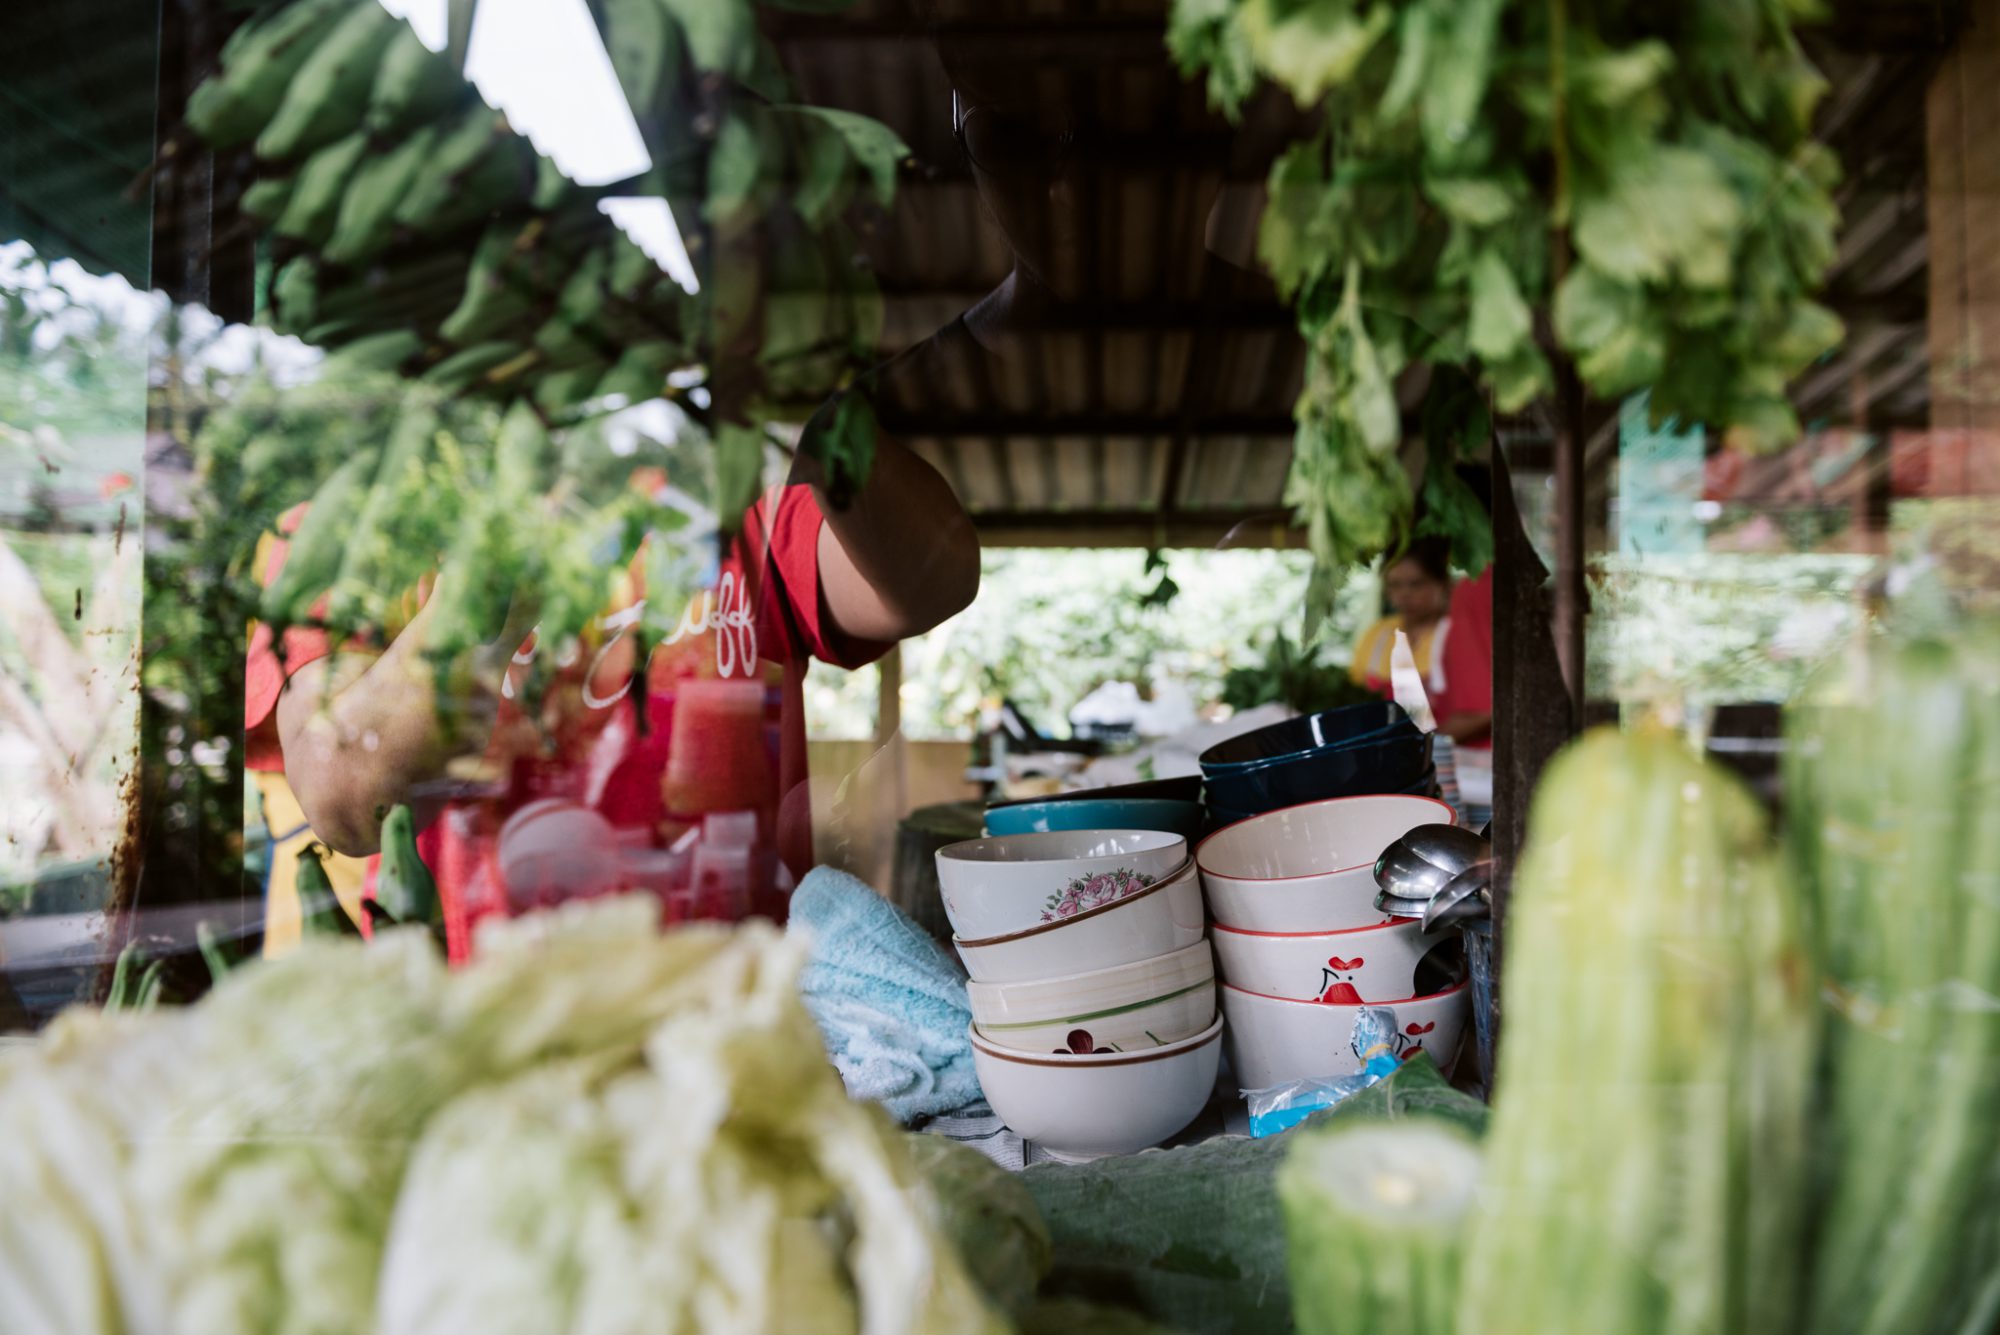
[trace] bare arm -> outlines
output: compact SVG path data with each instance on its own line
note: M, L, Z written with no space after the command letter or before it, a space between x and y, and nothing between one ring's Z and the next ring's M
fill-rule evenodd
M813 484L826 517L817 546L823 595L835 625L846 635L866 640L895 641L926 631L968 606L977 592L980 577L978 540L972 522L943 478L917 455L883 435L867 482L844 511L831 506L820 489L821 474L816 462L801 454L792 480Z
M1456 743L1477 743L1487 740L1491 734L1492 715L1490 711L1460 711L1450 715L1441 723L1441 730Z

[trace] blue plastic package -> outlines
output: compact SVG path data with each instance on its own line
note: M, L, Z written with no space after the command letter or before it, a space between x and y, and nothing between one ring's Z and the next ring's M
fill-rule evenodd
M1250 1133L1254 1137L1270 1136L1294 1126L1319 1109L1329 1107L1394 1072L1400 1064L1394 1014L1389 1008L1367 1007L1358 1014L1350 1038L1350 1050L1363 1064L1359 1071L1348 1075L1309 1078L1242 1092L1248 1104Z

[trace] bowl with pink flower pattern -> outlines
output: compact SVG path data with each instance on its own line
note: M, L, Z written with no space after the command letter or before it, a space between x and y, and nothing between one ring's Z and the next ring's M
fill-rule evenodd
M1115 967L1190 948L1203 940L1206 922L1199 881L1191 862L1165 879L1136 894L1058 920L999 937L969 941L954 935L953 944L973 981L1013 983L1060 978Z
M1079 830L986 837L945 846L935 856L944 908L957 936L967 940L989 939L1068 919L1138 894L1166 879L1187 861L1187 843L1181 835L1149 830Z

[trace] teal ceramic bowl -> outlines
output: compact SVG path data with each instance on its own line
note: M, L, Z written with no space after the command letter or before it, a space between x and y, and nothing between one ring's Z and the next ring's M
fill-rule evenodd
M1071 798L1060 800L1012 803L987 808L985 821L987 833L994 836L1079 830L1118 829L1161 831L1183 835L1191 845L1204 833L1204 810L1198 802L1155 798Z

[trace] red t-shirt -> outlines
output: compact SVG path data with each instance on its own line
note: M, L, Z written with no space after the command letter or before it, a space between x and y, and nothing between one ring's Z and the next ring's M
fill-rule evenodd
M1453 588L1449 609L1449 623L1440 666L1445 688L1431 703L1440 724L1453 713L1492 711L1493 621L1492 569L1490 565L1476 577L1460 580ZM1490 735L1477 741L1460 744L1477 749L1491 749Z
M495 845L503 821L529 802L557 797L594 809L615 826L622 847L657 847L719 811L755 811L760 854L774 854L795 877L812 864L802 686L805 664L812 656L848 668L873 660L889 646L844 636L823 608L817 551L823 515L809 487L787 486L766 494L747 516L711 591L695 598L639 673L633 631L645 607L635 561L630 600L600 619L588 644L559 667L538 720L524 717L512 690L536 653L532 635L513 656L488 755L504 773L498 796L450 803L419 832L418 849L438 881L452 957L464 959L476 919L524 907L500 874ZM298 627L287 632L282 663L267 626L253 628L246 673L246 763L253 769L283 770L274 712L287 675L331 652L325 633ZM276 542L261 578L272 579L284 560L284 543ZM632 689L641 676L647 685L642 717ZM676 714L703 722L682 730L676 749ZM282 533L296 527L296 511L279 524ZM766 899L758 906L781 915L783 906Z

